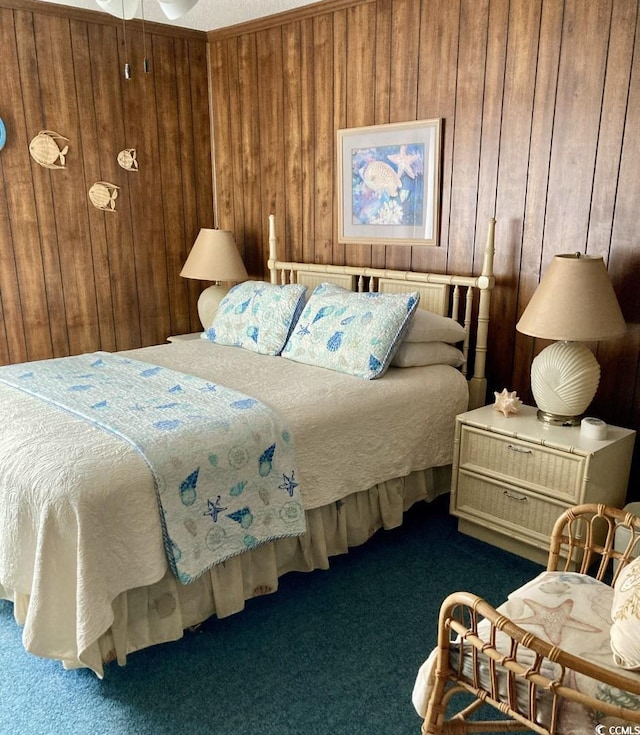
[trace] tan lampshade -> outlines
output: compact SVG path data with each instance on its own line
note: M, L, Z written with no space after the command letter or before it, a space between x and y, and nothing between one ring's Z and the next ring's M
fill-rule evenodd
M516 326L517 330L525 334L551 340L574 341L595 341L622 336L626 331L626 325L602 257L587 256L580 253L556 255L542 278L538 287Z
M187 259L180 273L181 277L211 281L242 281L247 279L248 275L237 247L232 233L228 231L202 228L199 233Z

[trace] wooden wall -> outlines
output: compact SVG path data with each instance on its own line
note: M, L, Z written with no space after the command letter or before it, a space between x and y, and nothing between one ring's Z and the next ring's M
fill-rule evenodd
M202 34L154 24L126 23L127 55L122 24L109 16L25 0L0 0L0 115L7 126L8 142L0 154L0 364L100 349L123 349L164 341L167 335L199 329L194 303L202 286L177 275L199 228L214 225L207 72L210 79L218 226L234 230L251 275L265 275L267 215L275 212L282 258L469 273L479 268L489 216L497 217L496 289L493 302L488 371L491 390L509 387L530 402L528 373L531 359L545 344L515 332L515 324L554 253L577 251L604 255L629 328L626 338L594 346L604 374L591 412L611 422L640 429L639 357L640 353L640 237L636 223L640 190L640 20L638 0L333 0L209 34ZM438 117L444 119L440 248L337 244L336 131L341 128ZM44 128L70 138L66 170L40 168L28 155L29 139ZM87 189L101 179L121 186L115 213L100 212L87 201ZM129 173L116 166L116 153L126 147L136 147L141 171ZM151 60L152 74L141 71L144 42ZM133 79L123 79L125 55L132 67Z
M179 271L200 227L213 226L212 177L207 74L207 35L146 23L144 39L140 22L122 23L111 16L21 0L0 0L0 113L7 130L7 143L0 156L0 364L99 350L125 349L164 341L169 334L196 330L199 326L195 305L201 284L180 278ZM40 130L53 130L70 139L65 169L52 170L39 166L28 154L29 141ZM87 191L94 182L103 180L120 186L115 212L101 212L88 201ZM123 148L136 148L140 171L131 173L119 167L115 157ZM143 73L144 44L151 63L151 73ZM123 71L125 59L131 64L132 78L125 81Z
M209 34L217 204L221 226L235 230L247 249L247 260L255 273L264 261L267 214L276 213L281 258L467 273L479 269L489 216L497 217L496 289L493 301L488 372L491 390L513 389L530 403L529 370L532 358L545 344L515 332L515 325L553 254L578 251L604 256L630 330L625 339L594 345L603 371L601 385L591 411L608 421L640 429L639 355L640 351L640 229L636 221L640 202L640 42L638 0L376 0L353 3L330 0L299 11ZM444 121L440 248L337 244L336 131L341 128L438 117Z

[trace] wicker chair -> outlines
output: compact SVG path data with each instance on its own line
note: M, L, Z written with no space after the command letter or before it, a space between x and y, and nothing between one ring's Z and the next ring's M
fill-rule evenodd
M445 599L440 612L437 647L432 654L435 662L426 714L422 729L424 735L451 733L529 731L551 735L563 734L561 712L566 708L597 713L604 722L640 723L640 674L612 666L605 667L551 644L515 623L478 596L467 592L455 592ZM623 567L640 554L640 517L601 505L589 504L569 509L557 520L552 533L547 571L574 572L589 576L613 586ZM587 677L595 687L610 685L620 696L613 703L588 696L570 685L576 681L576 676ZM501 719L479 720L480 713L469 719L484 704L499 710ZM455 714L447 718L447 708L453 708L452 698L461 692L467 692L466 704ZM615 541L617 528L624 528L625 548L617 551ZM594 725L577 731L594 733ZM640 732L631 725L627 732ZM610 732L600 726L595 732Z

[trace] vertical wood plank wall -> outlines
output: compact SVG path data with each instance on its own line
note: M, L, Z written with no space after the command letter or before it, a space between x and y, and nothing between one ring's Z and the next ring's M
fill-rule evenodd
M265 275L267 214L275 212L282 258L424 270L470 272L479 269L489 216L497 217L496 292L493 300L488 369L491 390L509 387L529 401L529 365L544 343L516 333L515 325L554 253L575 251L604 255L629 328L626 338L595 345L603 376L592 412L610 422L640 429L639 357L640 353L640 236L637 222L640 197L640 13L636 0L331 0L207 35L153 24L126 23L127 55L122 23L106 15L23 0L0 0L0 113L9 139L0 156L0 364L99 349L123 349L164 341L168 334L198 330L195 302L202 285L177 275L199 228L215 224L234 231L251 275ZM336 131L341 128L436 117L443 118L440 248L339 244L337 240ZM28 155L28 140L44 128L70 138L66 170L40 168ZM101 213L88 202L87 189L99 179L120 185L116 213ZM125 147L136 147L141 171L127 173L116 164L116 154ZM142 72L143 40L151 60L152 74ZM210 123L213 129L215 199L212 185ZM133 69L132 80L122 78L125 55Z
M162 342L171 334L199 329L195 305L201 284L180 278L178 274L200 227L213 227L213 205L206 34L146 23L144 39L140 22L126 23L102 14L17 0L0 2L0 114L7 129L7 142L0 155L0 365L102 349L124 349ZM69 139L65 169L52 170L39 166L28 154L29 141L39 130L53 130ZM88 200L88 188L99 180L120 186L115 212L100 212ZM131 173L118 166L116 156L123 148L136 148L140 171ZM151 74L143 73L144 44L151 63ZM131 64L132 78L125 81L123 71L125 60Z
M592 411L608 421L640 429L639 355L640 351L640 229L637 216L640 206L640 20L637 0L380 0L357 2L328 1L295 12L209 33L215 172L220 226L234 230L245 248L250 273L264 273L267 214L276 213L281 258L468 273L480 268L488 217L497 217L496 289L493 301L488 371L491 391L509 387L529 401L530 359L546 344L515 332L515 325L551 258L562 251L604 255L629 328L627 337L596 346L603 377ZM439 117L444 119L440 248L337 244L336 132L339 128Z

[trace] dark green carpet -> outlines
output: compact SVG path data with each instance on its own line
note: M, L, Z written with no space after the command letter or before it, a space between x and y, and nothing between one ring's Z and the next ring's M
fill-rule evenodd
M102 682L86 670L66 671L56 662L38 659L24 652L10 602L0 601L0 732L26 735L161 734L262 735L418 735L421 723L409 700L417 670L435 643L437 614L441 600L453 590L468 589L499 605L509 591L536 574L541 567L457 533L455 520L447 514L447 497L429 506L421 503L409 512L403 528L379 533L367 544L333 560L331 570L284 576L276 594L250 601L245 611L225 620L210 620L199 633L131 655L125 668L110 663Z

